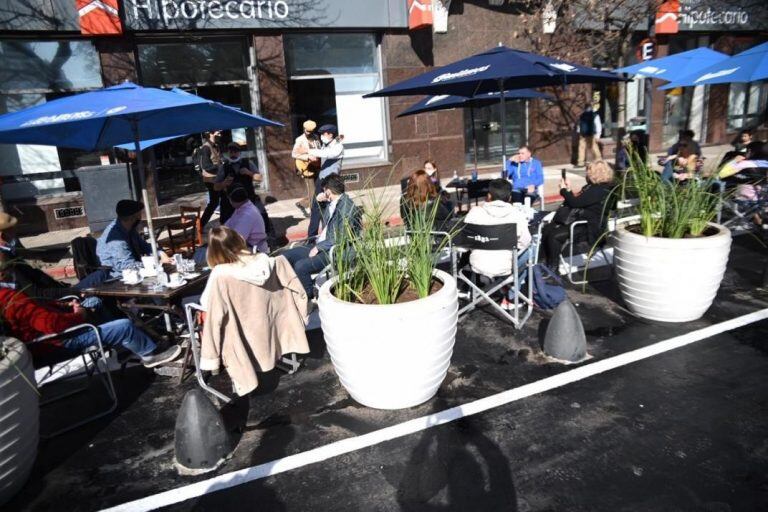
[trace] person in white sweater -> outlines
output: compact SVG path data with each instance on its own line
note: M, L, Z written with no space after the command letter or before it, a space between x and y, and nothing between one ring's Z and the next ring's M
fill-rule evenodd
M530 245L531 237L526 216L522 210L510 203L512 192L511 184L507 180L501 179L495 179L490 182L485 204L473 207L464 219L464 223L479 225L494 225L513 224L517 225L518 251L522 251ZM470 254L469 260L472 270L477 273L492 277L508 275L512 273L512 252L505 250L473 250Z

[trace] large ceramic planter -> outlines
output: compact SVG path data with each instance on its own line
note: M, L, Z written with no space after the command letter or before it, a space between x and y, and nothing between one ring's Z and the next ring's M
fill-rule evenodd
M456 283L453 277L436 269L433 276L444 284L441 289L428 297L407 303L388 305L366 305L341 301L331 294L335 279L326 282L320 289L318 305L323 333L335 370L342 384L356 401L369 407L381 409L401 409L421 404L434 396L445 377L449 366L456 333L458 314L458 300Z
M731 243L730 230L718 224L709 225L718 231L713 235L696 238L672 239L643 236L628 230L629 225L619 225L614 234L614 262L619 287L624 301L632 313L643 318L665 322L685 322L700 318L712 304L724 274L729 255Z
M0 506L7 502L23 485L28 477L36 457L39 434L39 408L38 395L33 387L35 380L31 356L22 342L12 338L0 337L0 343L7 351L6 357L0 359ZM19 371L25 376L26 380L22 376Z

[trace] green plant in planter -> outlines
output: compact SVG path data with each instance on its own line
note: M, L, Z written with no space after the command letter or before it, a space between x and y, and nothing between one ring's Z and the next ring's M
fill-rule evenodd
M420 298L428 297L432 284L432 275L437 263L437 255L449 242L455 231L444 237L431 234L438 209L437 200L428 206L413 209L410 217L411 229L403 236L393 236L393 231L388 227L385 214L389 204L383 195L369 191L370 207L364 211L361 228L346 222L344 232L337 240L337 244L334 248L333 269L337 279L333 292L338 299L346 301L357 301L363 303L394 304L405 290L412 288Z
M643 235L649 237L676 238L703 236L708 224L716 218L720 198L717 193L712 192L716 173L705 179L690 179L684 182L665 182L653 168L639 157L636 151L630 148L630 165L622 180L613 192L623 199L634 198L638 200L637 212L640 217L640 230Z

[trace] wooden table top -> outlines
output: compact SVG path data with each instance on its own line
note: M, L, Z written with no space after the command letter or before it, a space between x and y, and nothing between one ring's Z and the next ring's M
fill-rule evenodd
M198 270L199 275L191 278L184 278L187 282L183 285L176 288L171 288L165 287L156 291L154 288L157 278L153 277L144 278L140 283L133 285L128 285L119 280L108 281L97 286L82 290L85 294L99 297L159 299L170 302L189 295L193 292L198 292L206 282L210 274L210 270Z

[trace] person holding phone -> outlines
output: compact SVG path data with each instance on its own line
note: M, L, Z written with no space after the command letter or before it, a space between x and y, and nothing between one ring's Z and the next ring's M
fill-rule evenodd
M543 167L540 161L533 157L529 146L523 144L518 150L517 155L511 156L506 164L506 172L507 178L513 185L512 202L523 202L526 197L530 197L532 204L538 197L538 188L544 184L544 176Z

